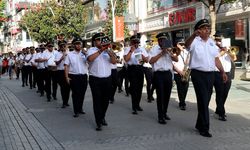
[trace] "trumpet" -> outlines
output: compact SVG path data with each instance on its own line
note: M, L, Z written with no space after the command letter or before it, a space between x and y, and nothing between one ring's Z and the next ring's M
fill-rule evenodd
M167 48L166 51L167 53L178 56L180 55L181 51L178 47L174 47L170 48Z
M239 52L239 47L237 46L231 46L229 50L228 48L228 53L233 55L237 55Z

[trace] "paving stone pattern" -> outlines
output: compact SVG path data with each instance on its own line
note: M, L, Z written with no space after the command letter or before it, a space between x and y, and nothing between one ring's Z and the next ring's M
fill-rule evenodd
M33 115L32 113L28 112L26 107L17 99L17 97L6 88L1 86L0 89L0 149L3 150L60 150L64 149L46 129L39 122Z

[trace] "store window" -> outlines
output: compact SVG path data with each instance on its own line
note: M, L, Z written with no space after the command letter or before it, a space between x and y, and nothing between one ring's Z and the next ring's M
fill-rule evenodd
M199 0L147 0L147 13L150 14L159 12L163 11L176 7L181 7L185 5L187 5L191 3L193 3Z
M247 37L246 33L248 33L247 28L248 30L247 20L245 19L241 20L232 21L220 23L219 22L216 26L217 32L219 32L226 38L230 38L231 40L231 46L233 46L235 48L237 56L237 59L235 63L236 65L236 67L244 67L247 58L246 57L246 56L248 48L247 43Z

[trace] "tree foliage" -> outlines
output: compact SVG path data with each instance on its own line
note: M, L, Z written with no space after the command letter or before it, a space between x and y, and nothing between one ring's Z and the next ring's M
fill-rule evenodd
M107 8L108 16L106 23L105 21L104 32L105 34L111 37L113 37L113 30L112 26L113 28L112 15L112 11L111 0L108 0L108 10ZM127 8L128 4L127 0L113 0L115 5L115 16L120 16L118 17L124 16L124 14ZM124 31L124 36L127 37L129 36L129 31L126 25L123 27L125 28Z
M83 34L86 22L85 9L80 0L68 1L70 0L65 0L63 4L62 5L58 5L55 1L48 2L44 4L43 4L41 8L36 10L29 10L22 18L20 23L19 24L20 27L28 32L35 41L42 42L53 41L59 33L60 34L64 34L66 38L69 38L76 35L81 36L81 34Z
M2 26L3 22L7 21L7 18L3 11L4 11L6 4L5 0L1 0L0 3L0 26Z

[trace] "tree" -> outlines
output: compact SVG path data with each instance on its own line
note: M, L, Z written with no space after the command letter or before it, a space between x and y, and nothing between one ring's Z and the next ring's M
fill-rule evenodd
M110 37L113 37L113 30L112 25L113 27L112 16L112 11L111 0L108 0L108 7L107 9L108 17L105 23L104 28L104 33ZM115 5L114 4L115 10L115 16L120 16L118 17L124 16L125 11L127 8L128 3L127 0L113 0ZM124 31L124 36L127 37L129 36L129 31L126 25L123 27L125 28Z
M1 0L0 3L0 27L4 24L2 23L7 21L7 18L3 11L4 11L6 4L7 3L3 0Z
M235 2L236 1L238 0L199 0L200 1L207 7L209 11L209 15L211 20L211 35L214 35L216 31L216 26L217 16L216 16L218 13L220 9L221 5ZM217 8L216 9L216 5L218 1L219 1Z
M20 28L27 31L35 41L39 42L43 42L52 41L55 39L58 34L64 34L66 38L69 38L76 35L81 36L79 35L83 34L86 22L86 17L84 13L85 9L80 0L78 2L77 0L73 1L65 0L63 4L61 5L53 1L43 4L40 9L36 10L29 10L22 18L20 23L19 24Z

